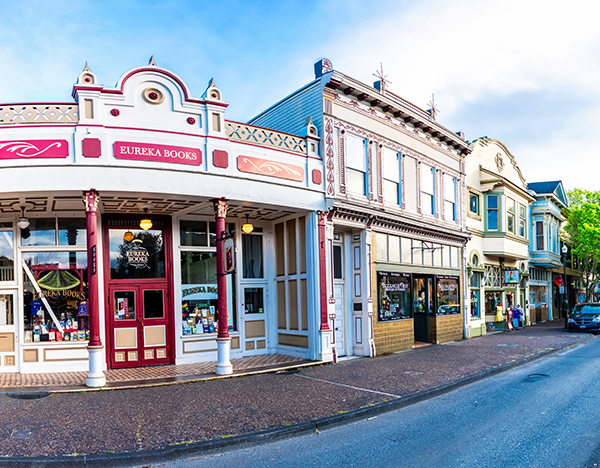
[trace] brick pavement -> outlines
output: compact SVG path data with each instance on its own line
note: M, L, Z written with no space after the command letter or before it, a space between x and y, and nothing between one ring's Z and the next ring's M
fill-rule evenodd
M354 414L365 418L365 411L389 411L390 404L412 402L475 380L593 338L591 334L565 333L560 322L551 322L512 332L506 332L440 345L427 346L399 353L370 358L346 360L335 365L302 367L297 373L262 373L236 378L201 381L176 385L89 392L51 393L48 397L36 400L15 399L0 389L0 465L12 461L27 467L41 462L46 466L117 466L115 460L126 456L143 457L150 454L154 463L176 450L188 457L204 453L216 444L239 444L241 440L262 440L264 434L280 431L292 435L305 428L323 428L323 421L344 420ZM132 377L134 387L140 374Z

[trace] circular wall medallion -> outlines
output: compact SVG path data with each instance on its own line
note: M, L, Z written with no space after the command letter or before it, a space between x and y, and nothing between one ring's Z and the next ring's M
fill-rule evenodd
M159 90L155 88L148 88L143 91L142 95L145 101L151 104L160 104L164 101L165 97L163 93Z
M120 111L117 109L112 109L110 112L112 116L116 116L115 117L120 115Z
M188 124L193 125L197 122L196 121L193 117L188 117L186 120Z

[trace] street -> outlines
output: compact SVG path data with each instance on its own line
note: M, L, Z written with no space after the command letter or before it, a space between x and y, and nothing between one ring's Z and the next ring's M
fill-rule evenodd
M594 339L586 344L464 387L443 396L369 420L309 436L247 449L191 459L174 464L154 466L179 468L190 467L338 467L343 466L396 467L562 467L569 468L595 466L599 462L598 447L600 443L600 340Z

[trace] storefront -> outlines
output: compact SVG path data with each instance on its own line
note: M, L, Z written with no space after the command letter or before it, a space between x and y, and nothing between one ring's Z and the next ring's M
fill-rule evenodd
M152 64L128 71L112 89L97 85L96 76L86 67L74 87L75 103L0 106L0 171L3 183L0 189L0 372L48 372L83 371L93 367L89 356L98 354L97 370L167 364L180 364L216 360L225 345L232 358L258 354L280 353L318 360L331 360L330 329L321 312L318 211L324 209L322 162L318 154L317 131L309 122L302 137L223 120L227 104L212 80L202 99L192 98L189 89L176 74Z

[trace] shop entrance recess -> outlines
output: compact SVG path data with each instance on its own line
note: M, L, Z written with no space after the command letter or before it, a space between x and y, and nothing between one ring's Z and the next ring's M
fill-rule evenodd
M414 341L429 342L429 320L430 316L434 316L433 295L433 276L414 276L414 296L413 301L414 323Z
M104 225L105 280L107 360L110 368L119 368L166 364L173 363L173 328L172 295L171 224L170 218L149 216L153 224L152 228L145 230L140 228L139 224L141 217L129 216L113 217L105 216Z
M16 350L17 332L15 322L15 314L14 299L16 296L16 292L12 292L0 291L0 373L9 372L18 372L18 367Z
M333 275L334 281L335 321L334 325L335 333L335 343L338 356L345 356L345 313L346 315L345 296L346 290L344 270L344 259L343 244L333 244ZM333 238L338 241L340 235L336 233Z

